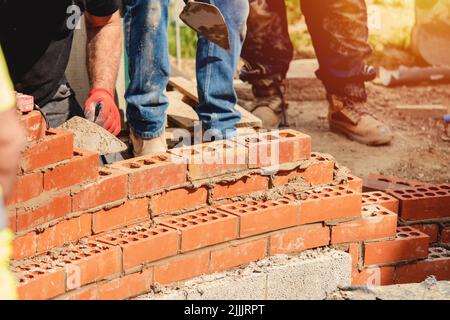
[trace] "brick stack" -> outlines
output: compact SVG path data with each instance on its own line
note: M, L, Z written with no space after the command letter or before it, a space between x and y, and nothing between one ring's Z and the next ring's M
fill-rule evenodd
M351 253L354 258L355 283L359 282L376 266L380 266L384 276L394 269L400 276L404 267L404 274L414 274L412 281L419 281L430 273L449 279L450 258L444 249L434 247L429 255L429 236L412 227L397 229L397 201L386 195L372 195L363 201L362 180L353 176L339 182L334 159L311 152L311 138L294 130L283 130L276 136L272 134L248 136L243 140L221 141L174 150L165 154L122 161L106 167L99 167L97 155L83 150L74 150L72 134L58 130L45 131L29 124L30 139L22 160L18 183L13 196L7 199L12 228L16 233L12 266L18 280L20 298L25 299L126 299L150 291L155 284L164 285L241 266L277 254L290 254L325 246L336 246ZM279 141L281 171L267 175L267 161L258 151L263 149L274 140ZM220 160L200 163L193 158L206 156ZM234 161L220 161L226 155ZM397 282L405 279L398 275Z

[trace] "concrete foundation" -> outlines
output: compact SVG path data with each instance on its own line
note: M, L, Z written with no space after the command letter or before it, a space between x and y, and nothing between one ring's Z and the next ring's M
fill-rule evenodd
M265 300L298 300L302 299L315 300L324 299L332 293L351 284L351 256L344 252L327 249L306 251L298 256L275 256L252 264L244 268L194 279L176 287L160 287L156 288L157 293L154 292L135 298L139 300Z

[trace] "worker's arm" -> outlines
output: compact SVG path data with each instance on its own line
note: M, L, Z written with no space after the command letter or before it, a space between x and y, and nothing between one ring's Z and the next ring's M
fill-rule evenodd
M91 91L90 96L86 103L86 117L99 124L112 133L116 135L120 132L120 115L114 100L114 94L122 49L122 24L119 12L103 17L93 15L87 12L85 17L87 32L87 60ZM101 113L97 120L95 117L95 106L101 103L102 107Z
M24 141L24 133L17 116L17 112L15 108L15 95L6 64L1 49L0 50L0 196L3 195L7 196L11 190L16 177L19 159Z

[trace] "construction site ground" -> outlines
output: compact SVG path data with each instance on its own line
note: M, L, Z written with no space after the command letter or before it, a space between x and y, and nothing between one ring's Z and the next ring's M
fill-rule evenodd
M413 87L386 88L370 83L368 87L370 108L377 117L390 125L394 132L395 139L389 146L379 147L369 147L349 140L345 137L331 133L328 128L328 123L326 118L328 105L326 101L290 101L290 107L288 111L289 126L311 135L314 142L313 150L332 154L338 162L350 168L353 173L363 178L373 172L429 182L449 183L450 179L450 142L443 141L441 138L444 128L443 122L430 119L414 120L403 117L395 111L395 106L401 104L441 104L445 106L450 106L450 85L424 85Z

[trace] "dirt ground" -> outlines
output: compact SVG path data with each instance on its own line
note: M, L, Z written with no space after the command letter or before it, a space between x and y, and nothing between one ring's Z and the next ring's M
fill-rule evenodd
M381 147L370 147L348 140L346 137L329 132L326 116L328 106L326 100L306 101L289 101L288 119L289 127L306 133L312 136L314 151L330 153L342 164L351 169L353 173L361 177L365 177L370 173L378 173L429 182L450 182L450 142L443 141L441 137L444 127L443 121L428 120L418 121L405 118L394 111L394 105L399 104L428 104L437 103L450 106L450 84L441 85L389 88L382 87L374 84L368 84L369 106L375 115L390 125L396 137L390 145Z

